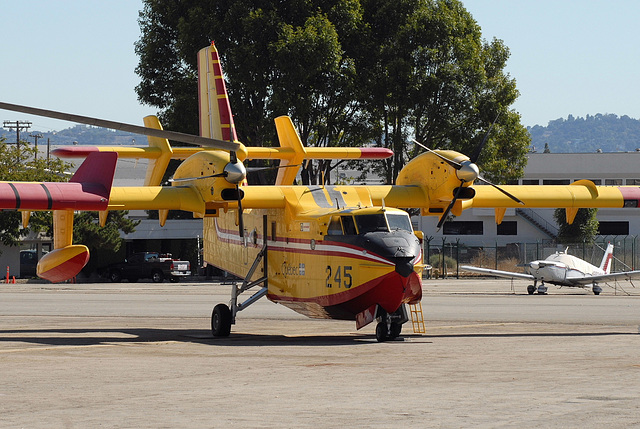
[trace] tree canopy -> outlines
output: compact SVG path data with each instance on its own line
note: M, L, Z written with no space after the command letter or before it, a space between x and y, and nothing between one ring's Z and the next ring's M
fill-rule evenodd
M566 218L565 209L559 208L554 211L554 217L559 226L558 242L567 243L592 243L598 232L599 223L597 219L597 208L579 208L572 224L567 223Z
M485 41L475 20L458 0L312 0L291 2L239 0L186 0L178 3L168 0L145 0L139 19L142 34L135 47L140 59L136 70L142 81L136 88L140 101L161 108L161 119L167 128L197 134L198 126L196 52L214 40L220 52L239 139L248 145L271 146L277 143L273 118L289 114L298 128L303 144L310 146L350 146L372 144L393 149L394 157L384 162L369 163L389 184L394 181L400 168L421 150L408 142L412 136L432 148L454 149L470 155L484 137L491 123L498 118L480 160L485 175L498 182L518 178L523 172L529 136L517 113L509 108L519 95L514 80L504 70L510 52L501 40ZM310 163L303 175L311 183L331 168L329 163Z
M48 159L41 157L35 158L36 150L26 142L21 142L20 146L13 144L7 144L4 139L0 139L0 181L47 181L51 182L66 181L70 176L64 172L70 169L71 165L57 158ZM0 211L0 241L7 246L17 246L21 239L28 235L31 230L38 231L44 230L52 221L51 212L34 212L30 219L30 224L28 228L22 228L22 219L19 211Z

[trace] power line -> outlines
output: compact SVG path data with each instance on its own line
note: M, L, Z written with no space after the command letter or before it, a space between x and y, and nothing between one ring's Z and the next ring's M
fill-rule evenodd
M20 131L24 130L28 132L32 124L32 121L7 121L5 120L3 124L3 128L7 128L11 131L15 129L16 133L16 141L18 157L20 152Z

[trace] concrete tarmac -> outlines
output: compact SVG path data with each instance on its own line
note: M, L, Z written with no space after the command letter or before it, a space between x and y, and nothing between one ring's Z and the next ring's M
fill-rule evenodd
M357 332L354 322L311 320L263 299L240 314L229 339L213 339L209 331L212 306L229 300L230 286L206 283L64 284L0 284L0 428L59 428L177 428L282 428L413 427L418 428L573 427L640 427L640 291L628 283L605 289L599 297L584 290L549 288L548 296L526 295L526 282L503 280L425 280L423 306L427 334L414 334L408 323L399 341L376 343L373 324Z

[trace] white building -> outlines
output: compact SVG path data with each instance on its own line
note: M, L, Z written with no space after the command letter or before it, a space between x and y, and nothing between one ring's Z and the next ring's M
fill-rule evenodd
M457 240L469 246L503 246L510 243L535 242L547 242L553 240L558 227L553 217L554 209L507 209L501 226L495 223L494 209L474 208L464 211L462 215L445 224L441 230L437 232L438 217L431 216L414 219L419 229L423 230L426 237L433 237L435 243L441 242L443 238L448 242ZM549 185L568 184L581 179L590 179L597 185L636 185L640 186L640 151L634 152L596 153L531 153L527 155L528 161L523 178L517 184L532 185ZM614 236L640 235L640 209L600 209L597 215L600 225L600 230L603 235Z

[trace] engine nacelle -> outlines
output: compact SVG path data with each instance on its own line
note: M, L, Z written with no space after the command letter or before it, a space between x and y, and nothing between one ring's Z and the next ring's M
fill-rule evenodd
M430 201L428 209L423 209L422 215L437 215L442 214L452 199L455 191L461 184L461 180L456 173L456 169L431 152L425 152L407 163L397 176L396 185L412 185L421 187L427 195ZM455 151L443 150L437 150L439 154L459 163L470 158ZM463 189L458 198L460 203L466 199L471 198L476 194L471 190ZM464 189L474 182L466 182L462 184Z
M173 177L174 179L173 186L182 186L187 185L195 187L206 202L223 202L224 200L221 195L223 190L227 189L231 189L235 190L235 184L231 183L222 175L225 174L225 167L230 164L230 156L228 152L218 151L203 151L195 154L186 159L177 169ZM221 175L216 177L211 176Z

